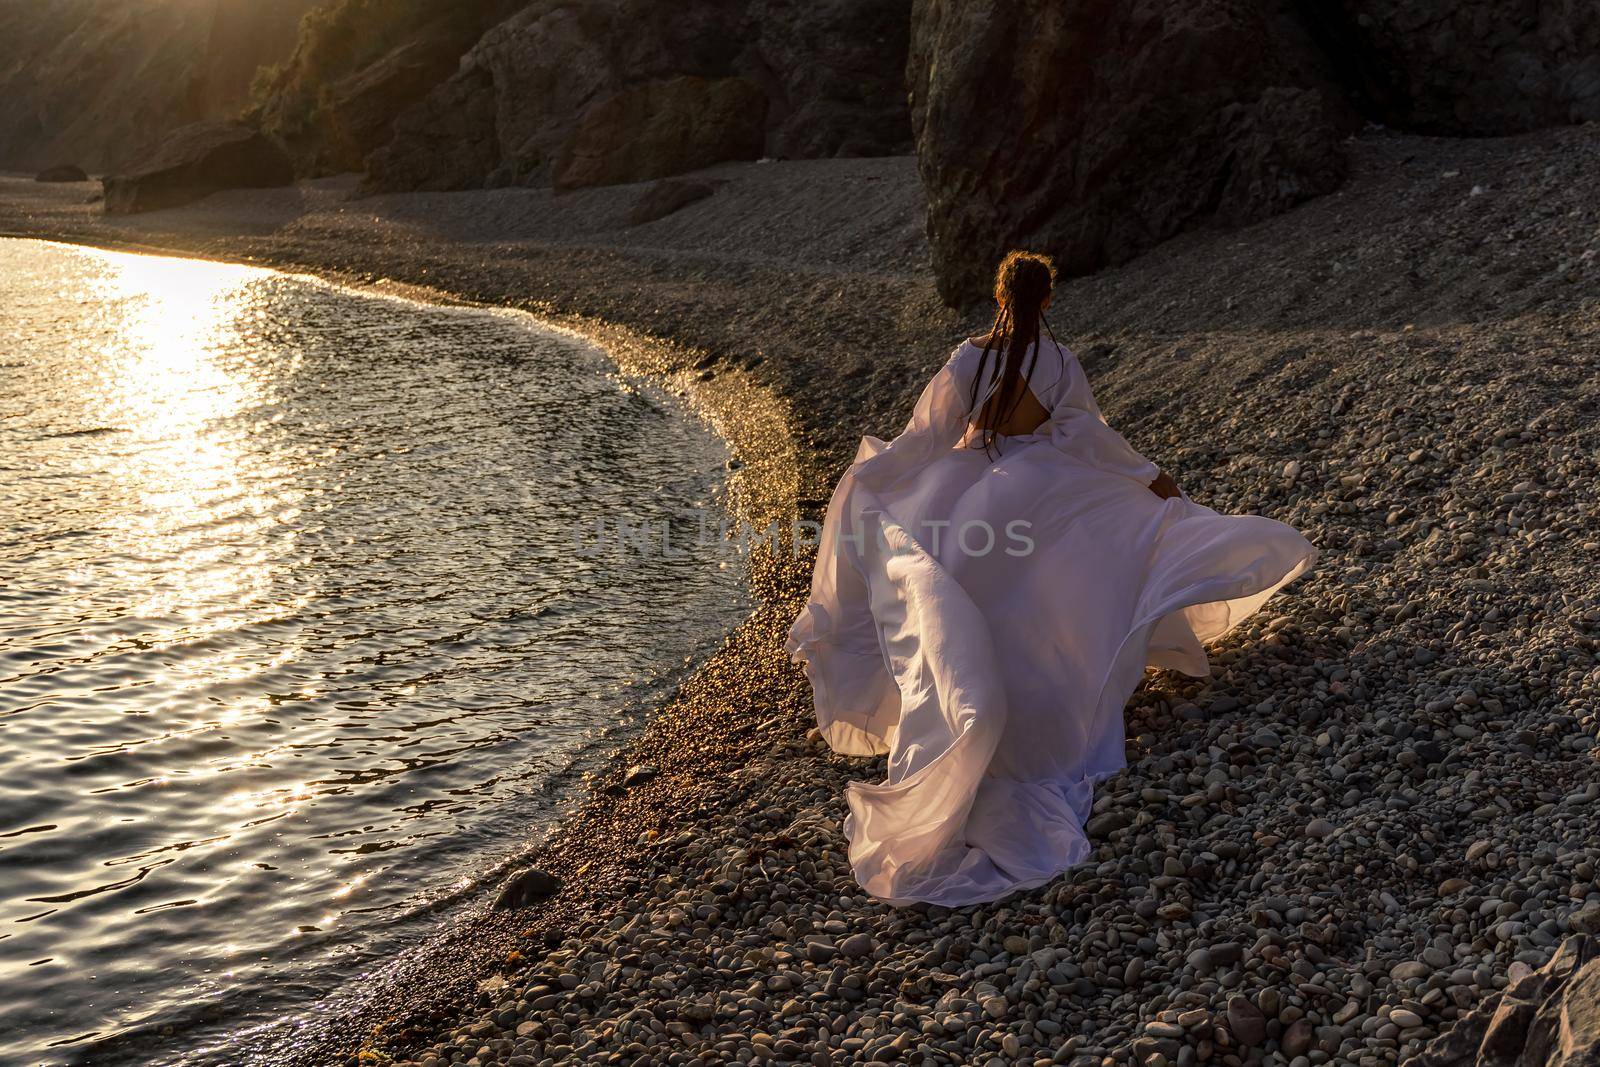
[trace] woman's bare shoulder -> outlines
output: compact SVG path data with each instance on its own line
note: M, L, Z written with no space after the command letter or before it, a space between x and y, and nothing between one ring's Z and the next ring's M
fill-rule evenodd
M982 349L987 346L992 346L994 342L992 334L986 334L976 337L964 338L959 348L969 346L978 349ZM1063 357L1074 357L1071 349L1067 346L1047 337L1043 342L1048 348L1052 348L1061 353Z

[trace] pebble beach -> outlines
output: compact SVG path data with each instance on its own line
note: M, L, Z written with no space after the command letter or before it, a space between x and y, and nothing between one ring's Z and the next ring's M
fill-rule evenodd
M1600 343L1600 130L1591 125L1515 138L1459 141L1369 132L1352 141L1353 176L1342 190L1245 230L1192 232L1124 266L1062 284L1050 314L1057 336L1082 356L1108 420L1202 504L1287 521L1322 550L1317 567L1212 648L1209 680L1152 671L1126 708L1127 768L1097 793L1092 860L1045 887L975 909L890 908L856 888L840 831L845 783L883 778L882 762L832 756L811 729L809 689L781 648L810 576L804 555L757 554L749 577L760 604L560 822L506 851L560 881L551 897L501 911L473 899L434 946L391 972L287 1055L298 1063L613 1064L1361 1065L1402 1064L1552 956L1571 935L1600 932ZM348 182L222 194L198 205L111 223L75 192L0 182L0 231L234 259L530 310L601 340L619 361L682 390L729 439L738 462L734 504L750 522L816 515L861 434L893 435L927 377L985 316L944 309L932 291L913 159L751 164L713 168L717 193L644 227L623 222L640 186L555 196L535 189L348 199Z

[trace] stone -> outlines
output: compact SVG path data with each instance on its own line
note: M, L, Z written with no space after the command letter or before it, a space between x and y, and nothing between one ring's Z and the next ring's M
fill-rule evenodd
M63 3L0 3L0 167L31 174L67 162L96 174L112 172L129 163L176 126L199 120L233 120L251 104L251 87L259 69L286 61L294 50L301 17L326 0L186 0L182 2L126 3L73 0Z
M554 875L535 867L530 867L514 873L503 884L492 905L492 910L506 910L528 906L553 896L561 890L562 881Z
M642 225L668 216L691 204L714 195L717 185L709 181L674 178L667 178L653 182L640 195L629 212L627 223L630 227Z
M327 115L334 153L324 165L364 169L365 157L390 140L395 118L425 97L427 93L456 71L465 43L453 35L423 34L399 45L364 68L331 85Z
M1425 962L1413 960L1400 963L1391 968L1390 974L1392 979L1398 982L1424 978L1431 974L1433 969Z
M850 936L839 943L839 952L848 958L858 958L870 955L876 946L870 933L861 932Z
M302 44L272 73L258 97L260 127L285 147L302 176L366 169L365 158L392 138L396 119L459 70L461 58L485 32L516 10L515 0L458 0L449 4L343 4L305 25Z
M1283 1053L1291 1058L1298 1057L1310 1050L1314 1037L1313 1026L1309 1020L1302 1018L1291 1023L1281 1038L1280 1043Z
M491 182L502 161L498 127L499 119L491 72L480 68L463 71L433 89L425 99L395 118L391 140L366 158L367 174L362 187L367 192L402 191L440 191L476 188Z
M912 151L912 136L904 83L909 36L911 0L751 0L744 13L752 33L743 52L732 61L732 70L772 85L767 120L767 154L784 159L906 155Z
M804 947L804 954L807 960L813 963L823 963L827 962L837 955L839 950L832 940L822 937L818 937L807 942Z
M624 788L632 788L650 781L657 777L659 772L655 766L650 764L636 764L628 767L625 772L621 783Z
M1257 1046L1263 1043L1266 1037L1266 1019L1261 1010L1246 997L1235 995L1228 1000L1226 1011L1228 1026L1235 1039L1243 1046Z
M127 215L183 205L224 189L284 186L294 182L293 166L284 151L258 130L232 123L202 122L179 128L134 164L104 178L104 211L110 215Z
M35 181L46 183L74 183L88 181L90 177L82 168L74 164L63 164L45 168L36 174Z
M1328 820L1320 818L1314 818L1306 826L1304 832L1307 837L1317 839L1329 837L1335 832L1335 827Z
M1092 838L1104 838L1115 832L1126 828L1132 824L1133 818L1132 814L1124 811L1108 811L1090 817L1085 825L1087 835Z
M1216 966L1224 968L1231 968L1239 962L1243 955L1244 947L1237 942L1220 942L1209 946L1210 959Z

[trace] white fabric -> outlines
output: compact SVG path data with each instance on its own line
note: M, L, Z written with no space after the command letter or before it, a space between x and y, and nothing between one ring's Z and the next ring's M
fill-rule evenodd
M924 391L904 432L889 443L867 436L831 499L819 544L810 601L791 629L787 648L811 678L820 732L842 754L888 754L888 780L847 786L849 855L858 881L873 896L895 903L972 904L1045 883L1091 851L1083 830L1095 782L1125 767L1122 708L1149 664L1205 677L1210 671L1202 645L1227 631L1311 565L1317 552L1295 529L1262 516L1223 516L1184 497L1161 500L1146 487L1159 471L1104 422L1077 357L1046 339L1036 354L1028 384L1050 417L1035 433L1000 438L997 459L960 442L968 430L980 350L968 341L958 348ZM978 404L992 391L999 361L991 352ZM1031 551L1006 528L1023 521Z

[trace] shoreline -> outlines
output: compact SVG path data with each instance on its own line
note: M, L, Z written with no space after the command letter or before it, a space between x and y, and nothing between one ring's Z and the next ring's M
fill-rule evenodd
M1489 142L1378 135L1355 145L1357 172L1344 190L1241 232L1188 234L1119 269L1067 284L1060 311L1112 423L1217 510L1264 511L1302 528L1325 552L1317 573L1215 648L1210 682L1154 674L1128 704L1129 769L1098 791L1092 860L1042 889L978 909L888 909L855 890L838 831L844 781L881 776L879 763L826 755L810 737L809 689L782 652L783 633L803 600L809 561L757 560L750 586L759 607L650 722L536 860L567 886L539 907L458 918L411 975L391 978L374 1013L341 1019L293 1061L458 1062L998 1061L1003 1063L1218 1062L1394 1063L1505 985L1509 966L1545 957L1599 892L1595 816L1576 803L1593 777L1596 630L1594 508L1570 487L1592 483L1600 458L1592 427L1600 354L1600 275L1595 272L1600 133L1585 127ZM714 168L728 183L710 198L631 233L604 227L638 189L559 199L535 190L341 199L338 180L278 191L221 194L197 206L106 224L67 196L0 181L0 230L85 244L144 237L147 251L221 258L365 283L386 279L583 325L628 369L691 387L742 461L738 507L817 510L862 432L889 435L955 340L980 320L938 306L923 253L905 236L906 160ZM806 202L815 236L754 256L729 253L793 201ZM468 217L420 224L435 209L524 221L475 234ZM575 218L573 241L520 236L559 227L564 212ZM629 764L655 767L648 782L618 789ZM1501 255L1503 233L1521 227L1516 256Z

